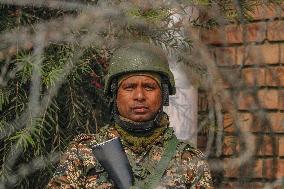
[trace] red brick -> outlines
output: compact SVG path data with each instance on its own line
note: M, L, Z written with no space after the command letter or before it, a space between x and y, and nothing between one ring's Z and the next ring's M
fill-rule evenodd
M279 138L279 156L282 156L283 158L284 154L284 136L283 136Z
M243 41L243 27L240 25L228 25L225 27L226 35L226 42L229 44L238 43L242 43Z
M273 189L283 189L283 184L277 183L279 184L276 184L274 187L273 185ZM271 183L266 183L269 185L270 184L271 186Z
M225 136L223 142L223 155L230 155L234 154L239 151L239 147L238 138L234 136Z
M225 113L223 116L223 123L224 131L227 132L235 132L234 120L233 119L232 115L228 113Z
M229 168L224 169L224 176L227 177L234 178L239 177L239 167L231 167L233 168L227 167ZM223 161L225 164L230 164L230 160L231 161L233 160L229 158L224 158Z
M263 132L268 133L272 132L277 133L284 133L284 113L280 112L272 113L265 112L264 115L257 115L259 114L254 115L251 113L238 113L240 126L241 127L243 131L247 131L256 133L257 132ZM231 126L225 129L225 126L228 126L224 124L224 131L231 132L235 131L235 127ZM228 116L230 116L230 114L226 114L226 117L228 120L231 119L231 122L233 122L233 118ZM267 119L268 123L263 123L264 119ZM263 129L262 125L263 126L265 127ZM235 123L230 124L232 125Z
M278 44L266 44L262 45L252 45L245 47L247 48L241 47L237 48L237 64L241 65L243 64L247 65L256 64L278 64L279 62L279 54L280 48Z
M216 52L215 50L216 56L216 61L218 65L232 65L236 63L236 49L233 47L223 47L221 48L216 48Z
M259 132L263 130L260 128L260 124L258 119L251 113L238 113L239 123L240 129L242 129L242 131L255 132ZM224 130L225 132L232 133L237 131L236 126L236 121L234 121L233 117L231 114L227 113L223 115L224 120L223 122Z
M253 94L241 92L238 97L238 108L241 110L247 110L263 108L266 109L276 109L283 108L284 106L284 91L280 91L273 89L262 89L257 92L257 98L252 95Z
M265 84L265 69L263 68L247 68L242 70L242 77L244 80L245 84L247 84L249 86L264 86Z
M282 63L283 65L284 61L284 45L283 42L280 46L280 63Z
M201 40L208 44L216 45L225 44L231 44L242 43L243 41L243 30L242 26L238 25L227 25L225 26L216 28L209 30L205 29L201 30Z
M281 160L278 160L277 165L277 172L276 177L281 178L279 177L284 177L284 160L283 159L279 159Z
M283 17L283 11L279 5L274 4L271 4L267 5L262 5L256 6L254 10L250 12L250 16L251 16L253 20L258 20L269 19Z
M222 95L223 95L221 101L221 111L224 112L230 112L232 110L236 109L235 105L232 100L231 98L225 89L224 88Z
M265 90L259 90L258 93L258 99L260 102L261 107L267 109L278 109L279 107L279 91L277 90L267 90L263 89Z
M261 144L260 149L258 153L258 155L267 156L271 156L278 155L278 137L274 136L273 137L265 135L266 136L259 137L258 140L260 141L257 141ZM274 148L273 145L273 144L275 144Z
M241 110L247 110L256 109L259 107L256 105L255 98L256 97L254 97L250 94L244 92L240 92L240 93L237 98L239 99L237 99L238 105L238 109Z
M256 23L251 23L244 26L244 31L245 29L246 33L244 40L247 42L261 42L265 40L266 36L266 23L264 22L258 22Z
M284 67L272 67L265 70L265 80L266 86L284 86Z
M241 84L240 83L236 83L235 80L237 78L239 78L239 72L236 72L236 69L230 66L219 66L218 70L220 74L221 78L220 86L221 86L225 89L229 89L235 87L236 87ZM233 65L236 62L232 62Z
M233 181L228 181L230 182L226 182L222 183L220 187L217 188L220 189L263 189L264 187L264 183L260 182L255 182L245 183L241 183Z
M221 32L221 31L223 31L218 28L214 28L209 30L207 29L203 29L199 30L201 31L201 40L206 43L209 44L215 45L219 44L223 44L225 39L221 36L223 36L225 35L225 31ZM223 33L223 35L221 34Z
M253 114L249 113L239 113L240 125L240 126L243 130L244 131L254 132L258 132L262 130L260 127L260 124L258 119Z
M284 113L280 112L276 112L278 113L268 113L267 116L268 119L270 124L269 126L271 126L273 132L278 133L284 133Z
M278 91L279 93L279 108L280 110L284 110L284 90L280 90Z
M205 29L201 30L201 40L208 44L216 45L225 44L239 44L245 42L243 41L250 42L261 42L265 40L266 36L266 23L264 22L259 22L255 23L251 23L244 25L238 25L234 24L223 26L209 30Z
M246 183L242 184L240 188L251 189L263 189L264 185L263 183L259 182L253 182L251 183Z
M232 84L234 84L228 79L230 78L224 77L223 77L221 85L224 89L228 89L232 88Z
M276 170L274 170L274 166L273 165L274 163L272 159L264 159L263 161L262 176L265 178L273 178L274 175Z
M270 41L280 41L284 40L284 21L270 21L269 23L268 21L267 32L267 39Z
M272 178L273 176L273 171L274 173L273 167L273 163L272 159L259 159L255 161L255 165L253 170L253 174L252 177L255 178Z
M252 177L255 178L262 178L262 174L263 162L262 160L256 160L255 163L253 170L253 172Z
M242 45L240 48L239 46L236 50L236 64L238 65L242 65L246 63L247 62L248 54L247 52L245 55L245 51L246 52L248 48L244 48Z
M229 182L225 182L221 184L220 189L234 189L239 188L240 184L241 183L235 182L231 182L233 181Z
M278 66L279 67L261 68L246 68L242 70L242 78L243 78L245 83L249 86L284 86L284 67Z

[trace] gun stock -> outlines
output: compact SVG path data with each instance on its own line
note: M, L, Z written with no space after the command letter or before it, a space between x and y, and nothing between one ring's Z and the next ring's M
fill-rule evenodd
M133 175L131 167L127 157L124 151L121 143L119 137L112 139L100 144L91 147L94 154L96 158L99 162L104 168L107 172L110 177L114 182L116 186L120 189L129 189L133 184Z

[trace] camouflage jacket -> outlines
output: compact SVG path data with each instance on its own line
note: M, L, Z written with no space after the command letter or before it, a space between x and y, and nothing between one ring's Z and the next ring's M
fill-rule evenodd
M81 134L75 138L61 158L59 165L53 177L48 184L47 188L54 189L69 189L73 188L88 189L110 189L115 188L114 183L109 179L106 172L97 161L94 156L91 149L87 146L91 144L97 144L115 137L120 136L125 151L133 171L135 182L140 182L147 178L155 169L165 149L165 143L173 137L173 129L167 126L151 144L147 143L143 148L135 148L127 142L127 138L123 137L119 131L115 127L107 126L102 128L99 134ZM168 189L173 188L179 188L212 189L212 181L208 165L204 159L202 153L188 144L179 141L175 154L169 164L160 182L159 188L164 188ZM145 140L148 142L152 140ZM141 142L140 146L143 146Z

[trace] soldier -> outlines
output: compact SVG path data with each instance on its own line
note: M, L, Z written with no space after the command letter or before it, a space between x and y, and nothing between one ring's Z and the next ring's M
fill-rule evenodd
M168 105L169 95L175 94L175 83L166 58L161 49L144 43L135 43L116 50L110 61L109 73L107 74L106 79L104 93L113 99L112 115L114 123L101 128L99 134L81 134L75 138L61 158L58 168L49 183L48 188L56 189L83 188L89 189L98 188L117 188L116 184L109 176L106 169L99 163L92 150L91 146L119 137L132 170L133 182L134 188L212 188L212 181L208 165L204 159L201 152L188 144L177 140L170 126L168 115L163 110L163 106Z

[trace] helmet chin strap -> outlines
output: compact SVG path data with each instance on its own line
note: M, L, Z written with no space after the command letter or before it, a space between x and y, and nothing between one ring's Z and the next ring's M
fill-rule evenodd
M133 135L140 136L152 135L153 130L159 126L159 122L163 114L163 111L159 111L156 115L154 119L149 121L141 122L136 122L125 118L121 116L116 113L114 116L115 123L119 126L124 130Z
M151 135L154 129L158 127L159 127L159 123L164 113L163 110L163 105L167 106L169 102L169 93L168 84L163 82L162 83L162 95L163 103L157 113L154 119L148 121L142 122L136 122L120 116L118 111L117 106L116 100L118 88L117 80L114 80L111 85L111 91L113 95L112 97L113 101L112 110L112 119L113 117L115 123L130 134L138 136L144 136Z

